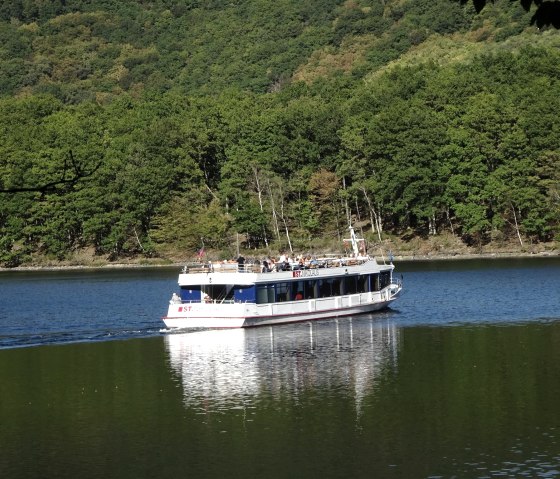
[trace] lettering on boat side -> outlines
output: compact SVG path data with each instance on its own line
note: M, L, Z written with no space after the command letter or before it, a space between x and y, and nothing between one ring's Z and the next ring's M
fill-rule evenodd
M292 276L295 277L303 277L318 276L319 274L318 270L314 269L310 270L297 270L292 272Z

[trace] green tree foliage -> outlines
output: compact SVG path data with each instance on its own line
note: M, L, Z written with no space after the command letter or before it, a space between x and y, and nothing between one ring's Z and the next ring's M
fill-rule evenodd
M0 264L13 266L31 260L36 254L59 260L84 247L111 259L129 255L194 254L199 248L226 249L239 240L242 247L279 249L342 237L349 220L368 221L378 240L385 233L432 236L446 229L472 245L498 238L521 242L547 241L560 236L560 168L558 148L560 137L560 36L555 30L538 31L531 26L531 16L517 2L493 2L477 15L471 4L452 1L314 0L310 2L249 0L237 2L82 0L77 2L18 0L0 5Z

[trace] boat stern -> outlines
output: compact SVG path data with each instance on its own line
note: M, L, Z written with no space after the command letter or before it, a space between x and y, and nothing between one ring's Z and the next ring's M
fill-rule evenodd
M214 302L206 303L170 303L167 316L162 318L167 328L173 329L228 328L238 328L243 327L246 317L251 314L251 309L254 305L247 303L218 303Z

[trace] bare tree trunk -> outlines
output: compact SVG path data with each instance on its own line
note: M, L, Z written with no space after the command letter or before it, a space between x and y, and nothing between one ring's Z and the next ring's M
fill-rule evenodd
M375 208L371 202L366 190L364 187L361 187L361 190L363 193L367 203L370 211L370 215L372 226L372 231L374 234L377 230L379 241L382 242L381 235L381 226L379 218Z
M346 219L347 224L351 224L351 214L349 210L348 201L346 193L346 185L345 178L344 176L342 177L344 196L344 204Z
M270 183L270 181L268 181L268 186L271 205L273 222L274 229L278 240L280 239L280 233L278 219L276 211L275 206L272 190Z
M143 246L140 241L136 228L133 229L135 236L136 240L142 251L143 252L145 253L145 250Z
M210 187L205 183L205 186L208 191L212 196L214 199L219 200L218 196L214 193Z
M254 165L252 168L255 178L256 185L261 212L264 212L263 208L262 193L260 186L260 184L258 174L258 170Z
M336 226L338 241L339 245L342 242L340 226L339 217L340 216L338 202L334 200L333 199L333 204L335 211ZM348 225L350 224L348 212L347 210L345 213L346 214L347 224ZM347 209L347 204L345 199L344 203L346 204L344 205Z
M435 214L431 214L433 215L429 217L429 235L435 235L437 234L436 225Z
M259 180L258 171L257 167L252 167L255 178L258 196L260 208L261 212L265 212L264 211L262 196L262 189L261 189ZM266 229L263 225L263 236L267 250L269 247L268 241L266 233Z
M516 232L521 246L523 247L523 242L520 233L519 227L515 210L513 203L510 202L510 204L513 214Z
M361 222L360 211L359 209L358 198L356 194L355 199L356 209L357 219L360 223Z
M454 229L450 216L449 212L449 208L446 208L446 213L447 219L449 223L451 230L452 234L455 235Z
M377 226L379 234L381 234L383 231L382 214L382 210L379 204L376 211L378 212L376 217L377 219Z
M281 215L281 218L283 222L289 247L291 255L292 253L293 255L293 250L291 242L288 228L286 220L284 214L284 209L283 194L281 194L281 199L282 197L281 203L281 207L280 211Z

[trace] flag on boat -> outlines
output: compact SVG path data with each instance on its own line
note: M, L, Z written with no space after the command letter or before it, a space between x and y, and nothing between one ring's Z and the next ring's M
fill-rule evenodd
M204 254L204 248L201 248L198 252L197 256L200 257L202 257Z

